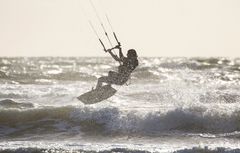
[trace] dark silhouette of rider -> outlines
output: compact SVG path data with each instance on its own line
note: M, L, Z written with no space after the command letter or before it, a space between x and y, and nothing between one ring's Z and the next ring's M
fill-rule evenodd
M138 66L137 52L133 49L128 50L127 55L127 57L124 56L122 52L122 49L120 45L118 45L115 47L107 50L114 59L120 63L120 65L118 68L118 72L113 71L109 71L108 76L104 76L99 78L98 81L96 88L96 89L102 86L103 82L109 84L111 84L122 85L126 83L134 69ZM113 48L114 49L118 49L119 51L119 57L116 55L112 53Z

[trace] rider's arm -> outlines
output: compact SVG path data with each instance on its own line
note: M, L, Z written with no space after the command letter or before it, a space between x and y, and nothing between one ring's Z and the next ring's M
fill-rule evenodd
M113 47L119 50L119 57L118 58L120 62L123 62L124 58L125 58L122 52L122 48L121 48L120 44L118 45L115 47Z
M119 45L118 50L119 48L119 57L122 61L124 57L124 56L122 52L122 49Z
M111 50L108 51L111 56L117 61L121 61L121 60L117 55L113 54Z

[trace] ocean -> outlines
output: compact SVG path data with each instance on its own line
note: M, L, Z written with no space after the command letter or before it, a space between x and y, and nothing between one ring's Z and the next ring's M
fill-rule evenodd
M151 153L240 153L240 58L194 58L174 57L170 58L146 57L139 58L139 65L133 73L126 85L120 86L112 85L118 91L114 96L102 102L90 105L86 105L77 99L78 96L92 89L96 85L98 77L106 75L111 70L116 70L118 64L110 58L98 57L17 57L13 58L1 57L0 62L0 153L97 153Z

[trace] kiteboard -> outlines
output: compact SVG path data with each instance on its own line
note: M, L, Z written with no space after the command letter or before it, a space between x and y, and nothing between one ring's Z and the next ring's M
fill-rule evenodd
M115 94L117 90L111 87L111 85L105 85L96 89L94 89L77 97L79 100L85 104L92 104L100 102L109 98Z

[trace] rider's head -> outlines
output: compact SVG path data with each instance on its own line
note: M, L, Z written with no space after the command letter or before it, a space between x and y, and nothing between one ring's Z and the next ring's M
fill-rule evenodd
M130 58L137 58L138 56L137 57L137 53L134 49L130 49L129 51L128 49L127 57Z

